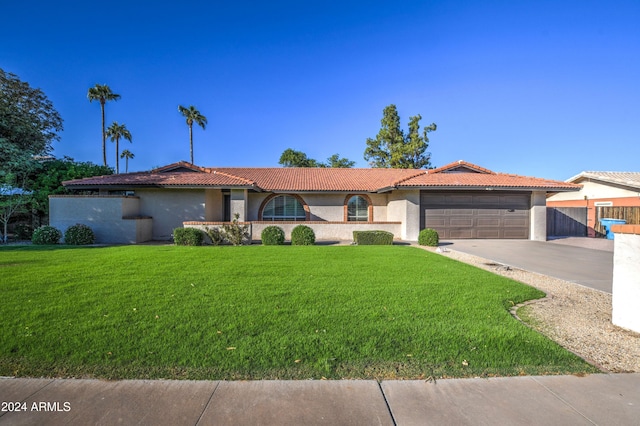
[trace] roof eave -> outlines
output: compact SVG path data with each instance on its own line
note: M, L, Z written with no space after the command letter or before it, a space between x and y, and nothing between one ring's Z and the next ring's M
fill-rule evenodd
M424 185L420 186L406 186L407 189L434 190L460 190L483 191L517 191L528 192L533 191L556 192L566 192L579 191L581 188L555 187L538 187L504 186L492 186L484 185L480 186L462 185Z

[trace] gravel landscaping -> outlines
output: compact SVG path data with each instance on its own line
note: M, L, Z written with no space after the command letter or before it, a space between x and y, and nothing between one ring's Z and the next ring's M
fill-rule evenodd
M522 306L516 307L514 314L529 325L606 372L640 372L640 334L623 329L612 324L611 319L611 295L570 282L514 268L509 268L479 257L447 249L441 249L444 256L491 271L495 273L530 285L543 291L547 294L546 298L530 302ZM425 248L431 251L437 251L433 248Z

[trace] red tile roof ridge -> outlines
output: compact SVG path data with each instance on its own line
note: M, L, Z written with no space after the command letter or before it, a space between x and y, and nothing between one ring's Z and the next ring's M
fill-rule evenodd
M482 173L491 174L497 174L491 170L485 168L480 166L473 163L468 162L464 160L458 160L434 169L430 169L426 172L429 174L440 173L446 170L452 169L460 166L464 166L470 169L475 170Z
M254 186L256 186L256 182L253 180L248 179L240 176L234 175L230 173L224 172L217 169L208 169L208 173L216 174L220 174L227 177L240 180L247 183L248 184Z

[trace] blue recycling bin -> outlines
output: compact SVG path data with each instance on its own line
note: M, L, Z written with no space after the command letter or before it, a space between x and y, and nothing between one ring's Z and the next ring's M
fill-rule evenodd
M602 218L601 217L600 222L605 229L606 233L606 239L613 240L614 238L614 234L611 230L611 226L613 225L620 224L626 224L626 220L609 218Z

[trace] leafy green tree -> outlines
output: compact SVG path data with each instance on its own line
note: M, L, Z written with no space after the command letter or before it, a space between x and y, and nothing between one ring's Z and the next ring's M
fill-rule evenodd
M42 90L33 88L27 83L22 81L14 74L6 72L0 68L0 175L5 176L9 173L18 172L35 155L47 155L53 150L52 142L60 139L58 132L63 130L62 119Z
M435 131L437 127L435 123L425 127L421 134L419 122L423 118L419 115L410 117L408 134L405 135L400 126L400 119L395 105L392 104L384 108L381 123L381 128L375 139L367 138L364 157L372 167L385 168L399 168L416 169L430 166L430 153L426 152L429 143L428 132Z
M105 128L105 105L107 101L117 101L122 97L118 94L113 93L108 85L104 85L96 84L95 86L88 89L87 96L90 102L95 100L99 101L101 106L102 128L102 141L103 163L107 167L106 144L106 136L107 136Z
M189 128L190 146L190 159L191 164L194 164L193 147L192 127L194 122L205 130L207 122L207 118L200 113L193 105L187 108L180 105L178 108L179 112L186 118L186 122Z
M317 160L309 158L305 153L288 148L282 154L279 160L279 164L285 167L319 167L323 168L327 167L334 168L352 168L356 163L345 158L341 158L339 154L335 154L328 158L326 163L318 162Z
M127 149L126 149L121 153L120 158L125 158L126 166L125 173L128 173L128 163L129 159L133 159L135 156L134 154Z
M19 183L17 175L11 174L6 174L0 184L0 223L3 227L2 236L2 242L7 244L8 238L8 225L12 217L19 213L26 213L31 197L31 193L23 188L24 185Z
M327 160L326 167L335 168L351 168L355 165L355 161L348 160L347 158L341 158L337 153L330 156Z
M71 194L72 192L63 186L62 182L70 180L96 176L107 175L113 174L113 169L107 166L97 165L90 162L76 162L73 158L65 156L63 159L56 159L48 161L38 162L33 161L33 166L24 187L31 192L30 207L33 216L32 217L35 226L39 226L42 218L47 216L49 212L49 195L60 195Z
M308 158L305 153L288 148L282 154L279 160L279 164L285 167L320 167L319 163L316 160Z
M132 138L131 134L124 124L118 124L117 122L113 122L106 132L107 136L115 143L116 149L116 174L119 174L119 140L122 138L132 142Z

